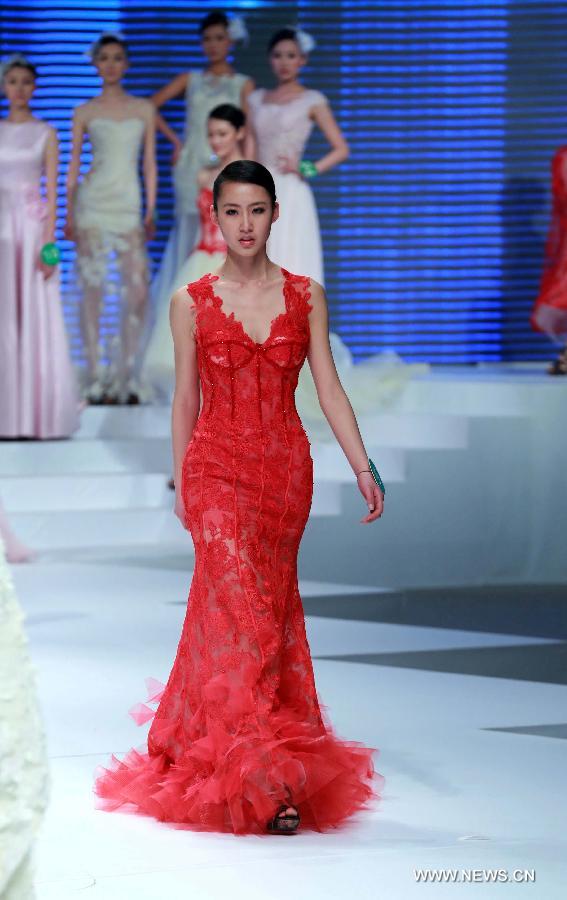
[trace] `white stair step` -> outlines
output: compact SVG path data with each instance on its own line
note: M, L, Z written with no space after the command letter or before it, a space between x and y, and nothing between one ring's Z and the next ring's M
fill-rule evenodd
M21 539L31 547L39 551L71 547L97 547L114 545L148 544L155 545L181 542L185 547L190 539L172 512L173 494L167 490L166 499L161 507L151 508L131 505L127 508L62 508L49 509L44 507L33 511L10 511L10 524ZM310 517L340 516L341 511L341 484L320 482L315 485Z
M147 509L168 508L173 501L173 493L167 486L167 477L162 473L139 473L135 474L58 475L29 477L12 477L0 479L0 494L4 506L8 513L47 512L81 510Z
M120 474L130 476L143 473L167 477L171 471L171 458L169 441L164 438L146 439L133 440L99 440L91 439L80 441L22 443L5 445L0 448L0 484L12 477L34 477L115 476ZM311 452L314 460L316 480L345 482L352 480L352 471L336 442L331 444L319 443L312 445ZM403 451L390 448L376 448L370 445L368 449L382 473L382 477L391 481L403 480L405 469Z
M383 413L359 416L359 423L364 439L377 447L412 448L461 448L466 446L468 438L468 421L465 416L436 413L428 414L412 413L400 414ZM156 438L170 439L170 408L166 406L115 407L89 407L83 414L77 438L82 441L97 439L117 439ZM312 443L318 443L318 437L325 434L323 442L332 441L332 434L325 422L314 424L307 422L306 426L312 437Z

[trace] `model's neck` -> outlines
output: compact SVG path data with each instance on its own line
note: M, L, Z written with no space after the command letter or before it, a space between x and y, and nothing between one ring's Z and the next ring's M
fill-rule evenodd
M288 80L283 80L278 83L278 89L285 93L287 91L292 92L295 90L303 88L297 78Z
M221 268L221 273L226 279L243 283L258 281L267 280L275 265L269 259L264 248L260 254L246 258L233 254L229 248L225 262Z
M102 100L109 101L122 99L127 95L121 83L115 83L117 84L103 85L103 87L100 96Z
M225 60L219 62L211 63L207 66L206 71L211 74L216 75L232 74L234 71L233 67Z
M231 163L242 160L242 154L240 149L236 148L233 152L222 158L223 159L219 158L219 162L218 167L221 170Z
M26 107L10 108L7 118L8 121L15 123L22 123L28 121L33 118L30 108L27 105Z

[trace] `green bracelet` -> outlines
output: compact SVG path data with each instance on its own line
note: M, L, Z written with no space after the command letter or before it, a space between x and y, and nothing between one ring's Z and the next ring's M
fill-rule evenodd
M385 495L385 487L380 475L373 461L369 458L368 460L369 468L368 470L362 470L357 473L357 477L364 472L367 472L371 474L373 479L376 484L380 489L384 497Z
M51 242L45 244L40 251L40 258L43 263L48 266L56 266L60 261L60 252L57 244Z
M315 165L312 161L308 160L302 160L299 164L298 168L299 174L303 177L307 179L312 179L316 177L319 173Z

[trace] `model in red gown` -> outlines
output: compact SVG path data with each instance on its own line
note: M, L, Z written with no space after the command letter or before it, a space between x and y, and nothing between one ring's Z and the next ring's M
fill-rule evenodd
M557 342L563 344L564 349L550 370L554 374L567 374L567 292L567 145L557 151L552 162L552 182L553 204L552 221L546 245L546 261L539 293L532 312L531 322L534 329L544 332Z
M196 554L187 612L175 662L151 726L146 754L133 751L101 774L95 787L105 809L128 804L158 819L194 828L239 833L261 833L279 805L294 802L304 828L323 830L337 825L365 805L382 779L373 775L372 750L358 744L339 740L325 722L318 701L297 578L297 552L311 506L313 478L309 444L295 408L294 393L309 344L310 279L283 271L285 310L272 321L269 337L261 345L252 340L234 314L227 315L215 290L216 276L207 275L187 287L187 301L196 308L196 343L203 400L200 414L183 462L182 494Z

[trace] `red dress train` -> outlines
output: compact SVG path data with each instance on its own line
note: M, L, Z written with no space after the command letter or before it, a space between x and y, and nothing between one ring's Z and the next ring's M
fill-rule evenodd
M302 826L321 831L337 825L366 805L383 779L373 773L372 749L338 739L323 718L318 701L297 579L297 550L308 517L312 495L312 463L309 444L295 408L294 393L309 344L309 279L283 271L285 310L273 320L269 336L261 345L253 341L233 314L226 315L213 287L217 276L207 275L187 287L196 311L196 337L203 406L183 463L182 491L196 555L187 611L175 662L151 725L146 753L130 752L121 762L115 758L96 780L96 792L103 808L112 809L128 804L158 819L196 829L260 834L280 804L292 802L300 811Z
M559 148L552 161L552 182L553 204L552 220L546 244L546 260L539 293L534 305L531 318L532 327L547 334L553 339L561 343L567 343L567 146Z

